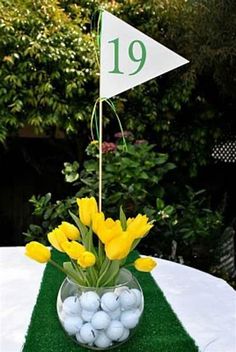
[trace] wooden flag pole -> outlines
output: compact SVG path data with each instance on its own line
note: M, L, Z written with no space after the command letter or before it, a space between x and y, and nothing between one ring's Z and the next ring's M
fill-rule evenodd
M101 96L101 45L101 31L102 13L103 9L101 7L99 10L99 15L97 31L98 36L97 38L99 45L99 54L100 52L99 61L99 68L100 72L99 81L99 202L98 209L99 207L99 212L102 212L102 150L103 130L103 108L102 104L103 102Z
M103 120L102 117L103 113L102 108L102 100L100 97L99 104L99 212L103 211L102 210L102 141L103 137L102 132L103 132L102 127Z

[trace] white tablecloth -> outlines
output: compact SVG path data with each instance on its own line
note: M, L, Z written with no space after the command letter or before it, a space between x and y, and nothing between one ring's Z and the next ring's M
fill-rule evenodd
M187 331L199 347L199 351L204 352L236 352L236 295L234 290L223 280L192 268L167 261L168 260L157 259L158 265L153 271L152 274L155 280L164 293L168 301ZM20 352L22 348L32 312L37 296L44 268L44 266L33 261L24 256L24 247L5 247L0 249L0 352Z

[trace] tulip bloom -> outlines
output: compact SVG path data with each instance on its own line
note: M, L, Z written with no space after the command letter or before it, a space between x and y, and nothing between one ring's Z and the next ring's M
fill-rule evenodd
M113 238L112 240L105 244L105 248L106 256L111 260L119 260L123 259L128 256L129 253L131 249L132 243L132 239L127 232L123 232L122 234Z
M135 268L139 271L145 272L149 272L157 265L156 261L149 257L145 257L147 258L138 258L134 263Z
M119 220L114 221L113 219L109 218L104 221L100 221L97 225L97 235L101 241L101 242L105 244L109 242L114 238L121 235L122 233L122 228L121 224Z
M63 221L59 227L57 228L62 231L69 240L75 240L79 239L80 235L80 233L77 227L72 224L71 224L67 222Z
M77 261L77 262L82 268L86 268L90 267L94 265L96 261L96 259L93 253L92 253L88 251L84 251L79 257Z
M98 231L100 224L104 222L105 221L105 217L103 212L97 212L99 213L95 213L92 218L92 228L93 232L97 234L98 232Z
M79 216L81 221L84 225L89 226L91 225L93 215L97 213L98 212L98 208L96 200L94 197L89 197L91 198L86 197L84 198L77 198L77 203L79 207Z
M38 242L34 241L32 241L25 246L25 255L36 261L40 263L45 263L49 261L51 257L51 253L49 249L45 246Z
M72 242L66 241L62 243L61 246L67 255L71 258L75 260L77 260L80 256L86 250L84 246L79 243L75 241L70 241Z
M149 223L148 222L148 217L145 215L138 214L136 217L137 218L129 218L127 221L127 232L132 236L133 240L144 237L150 230L153 226L153 224Z
M67 237L66 236L60 229L57 228L47 234L48 240L52 246L58 250L58 251L63 252L64 252L64 250L61 245L63 244L61 243L68 241Z

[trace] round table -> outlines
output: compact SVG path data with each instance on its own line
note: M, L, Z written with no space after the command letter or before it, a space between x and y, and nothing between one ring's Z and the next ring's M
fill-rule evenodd
M234 289L223 280L198 270L166 260L154 258L159 264L152 272L153 277L163 292L167 300L178 317L185 329L194 340L201 352L236 352L236 295ZM24 256L24 247L4 247L0 249L0 309L1 313L0 324L0 351L5 352L20 352L22 348L34 305L37 297L43 272L45 265L39 264L31 260Z

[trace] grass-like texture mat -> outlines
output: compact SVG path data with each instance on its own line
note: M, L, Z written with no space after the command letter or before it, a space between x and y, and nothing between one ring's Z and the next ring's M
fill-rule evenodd
M137 329L136 333L125 343L113 350L117 352L194 352L198 350L194 342L184 329L159 288L149 273L143 273L133 270L142 287L145 298L145 305L143 317L140 324ZM56 306L56 299L59 288L64 278L60 272L48 263L45 270L36 304L34 308L24 347L23 352L83 352L88 351L88 349L82 348L71 340L64 332L57 317ZM59 263L65 261L65 256L57 252L53 252L53 259ZM131 253L131 259L136 259L138 256L138 252ZM27 287L25 293L27 296Z

